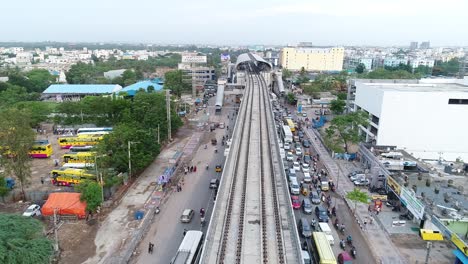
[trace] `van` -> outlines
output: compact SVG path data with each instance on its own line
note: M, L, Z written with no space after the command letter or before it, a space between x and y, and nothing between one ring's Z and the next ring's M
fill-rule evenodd
M312 236L312 232L311 227L307 219L305 218L301 218L299 224L299 228L303 237L308 238Z
M303 249L301 253L304 263L305 264L312 264L310 256L308 252L304 250Z
M327 210L325 208L320 205L315 207L315 213L320 223L321 222L328 222L329 219Z
M298 184L296 179L295 178L291 180L290 185L290 190L291 194L294 194L299 195L300 193L300 191L299 184Z
M322 232L326 234L327 240L329 241L330 245L334 245L334 240L331 229L328 223L319 223L319 227Z
M312 214L313 211L313 207L311 202L309 198L304 198L302 202L302 208L304 213L307 214Z

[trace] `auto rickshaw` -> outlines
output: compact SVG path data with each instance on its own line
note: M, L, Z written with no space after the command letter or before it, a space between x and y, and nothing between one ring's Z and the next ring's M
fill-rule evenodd
M302 183L301 186L301 191L300 189L301 193L305 196L308 196L309 195L310 187L309 189L309 184L305 183Z
M215 170L215 172L222 172L222 169L221 165L216 165Z

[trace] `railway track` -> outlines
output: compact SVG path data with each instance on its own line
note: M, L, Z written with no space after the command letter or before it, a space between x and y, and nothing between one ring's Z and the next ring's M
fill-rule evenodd
M248 83L239 117L241 136L233 169L225 215L217 261L217 263L285 263L285 258L278 199L276 191L275 180L272 159L272 140L275 145L273 135L274 131L268 92L265 81L261 75L253 73L248 73Z

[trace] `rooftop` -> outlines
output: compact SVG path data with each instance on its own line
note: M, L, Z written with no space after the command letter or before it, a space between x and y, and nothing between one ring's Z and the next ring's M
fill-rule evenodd
M125 87L120 91L125 92L126 92L131 96L141 89L147 91L148 87L153 86L155 91L158 91L163 89L163 84L165 83L161 80L163 79L155 78L156 79L147 80L138 82L134 84Z
M450 92L464 92L468 93L468 86L459 84L449 83L432 83L434 84L428 83L360 83L363 85L384 91L385 92L445 92L443 93Z
M53 84L48 87L42 94L108 94L112 93L117 92L123 88L119 85L113 84Z

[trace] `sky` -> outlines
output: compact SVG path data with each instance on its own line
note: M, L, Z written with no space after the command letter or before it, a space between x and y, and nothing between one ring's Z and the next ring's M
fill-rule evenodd
M408 45L412 41L430 41L432 46L468 46L468 20L465 15L468 8L468 0L281 0L165 0L91 0L69 1L57 0L19 1L3 1L1 6L0 25L0 41L53 41L76 42L122 42L170 44L269 45L297 44L299 42L311 42L315 45L377 45L381 46Z

